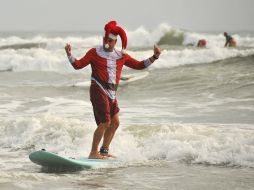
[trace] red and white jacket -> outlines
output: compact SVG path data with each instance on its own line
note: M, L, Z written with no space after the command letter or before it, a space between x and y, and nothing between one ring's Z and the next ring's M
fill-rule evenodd
M112 52L106 52L102 46L101 47L95 48L90 49L85 55L85 56L78 60L72 56L72 55L68 57L70 62L74 68L74 69L78 70L83 68L89 64L91 65L92 71L91 80L94 80L102 89L106 93L109 98L114 99L116 98L116 93L117 87L119 83L122 70L123 66L124 65L131 68L139 70L143 69L149 66L152 62L148 59L142 61L138 61L127 54L124 54L120 51L115 50Z

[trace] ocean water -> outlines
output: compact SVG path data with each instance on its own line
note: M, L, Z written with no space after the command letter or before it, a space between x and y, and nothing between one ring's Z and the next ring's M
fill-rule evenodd
M89 81L91 70L89 66L83 70L75 71L69 64L64 51L65 42L73 45L73 54L80 58L89 48L101 45L102 38L100 32L10 32L0 33L0 167L0 190L43 189L190 189L196 190L209 189L254 189L254 52L254 33L248 31L231 33L238 42L238 48L223 48L225 40L222 33L186 31L174 28L164 23L151 31L141 27L133 31L127 31L129 43L128 54L140 60L145 59L152 55L152 45L158 42L163 50L160 59L147 69L149 74L146 78L120 86L117 95L120 108L120 126L109 150L120 159L121 164L103 168L72 172L49 172L30 162L28 155L32 152L43 148L61 155L70 157L88 157L93 133L96 127L89 98L89 87L72 87L78 82ZM207 48L200 49L194 46L201 37L208 40ZM123 75L142 72L124 67Z

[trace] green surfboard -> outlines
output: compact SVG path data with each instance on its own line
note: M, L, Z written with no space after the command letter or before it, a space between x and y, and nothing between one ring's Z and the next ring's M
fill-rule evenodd
M82 159L69 158L58 155L54 153L43 150L33 152L29 155L29 159L36 164L45 167L55 169L69 169L73 170L86 169L97 168L104 167L110 164L112 164L117 161L116 160L108 159L96 159L80 158Z

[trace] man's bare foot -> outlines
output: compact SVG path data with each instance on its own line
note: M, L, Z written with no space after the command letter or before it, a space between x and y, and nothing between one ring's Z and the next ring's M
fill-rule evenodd
M113 155L108 153L100 153L101 156L108 157L115 158L117 157Z
M89 159L107 159L107 157L102 155L97 152L93 153L94 152L91 152L88 158Z

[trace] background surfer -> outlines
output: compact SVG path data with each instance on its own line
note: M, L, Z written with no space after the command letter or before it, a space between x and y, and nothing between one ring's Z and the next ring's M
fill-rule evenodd
M228 47L226 46L231 47L236 47L236 43L235 39L226 32L224 32L224 35L226 39L225 45L223 46Z

